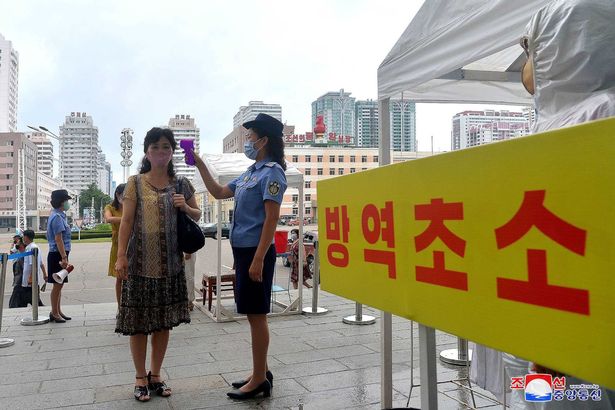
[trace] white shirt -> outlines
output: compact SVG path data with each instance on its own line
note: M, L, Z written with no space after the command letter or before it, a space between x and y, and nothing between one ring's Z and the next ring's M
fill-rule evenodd
M32 272L33 264L33 259L32 255L24 257L24 267L22 279L22 287L31 287L31 284L28 283L30 276ZM44 282L43 272L42 269L43 263L41 253L39 247L34 243L30 243L32 244L27 245L25 249L26 252L33 250L34 248L39 249L38 256L38 285L41 286Z

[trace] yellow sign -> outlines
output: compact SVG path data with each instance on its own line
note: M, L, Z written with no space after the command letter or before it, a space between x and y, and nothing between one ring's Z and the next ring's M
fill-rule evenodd
M536 135L388 166L360 173L318 182L320 258L323 289L339 295L524 358L592 382L615 388L615 118Z

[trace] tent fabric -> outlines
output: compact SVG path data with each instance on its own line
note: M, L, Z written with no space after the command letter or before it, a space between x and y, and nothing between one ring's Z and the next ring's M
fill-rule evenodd
M532 16L551 0L466 0L462 2L453 2L446 0L426 0L410 24L378 68L378 99L400 98L402 91L404 99L422 102L495 103L529 105L531 98L520 83L520 71L523 60L523 51L519 45L519 40Z
M535 106L537 110L534 131L540 132L601 118L615 116L615 3L611 0L561 0L552 3L540 10L532 19L526 29L530 55L534 63Z
M242 153L224 153L222 154L203 154L202 159L213 177L220 185L227 185L230 181L244 173L248 167L255 163L249 159ZM303 174L295 167L287 162L287 170L285 171L288 187L300 187L303 183ZM193 181L193 185L197 193L201 193L206 191L205 185L200 175L197 171Z

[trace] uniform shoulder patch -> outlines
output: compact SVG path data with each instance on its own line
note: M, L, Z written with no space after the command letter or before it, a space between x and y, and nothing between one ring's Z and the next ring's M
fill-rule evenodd
M274 196L278 194L280 190L280 184L276 181L272 181L274 182L270 182L268 186L268 191L270 195Z
M272 162L268 162L264 165L271 168L275 166L277 163L274 161L270 161Z

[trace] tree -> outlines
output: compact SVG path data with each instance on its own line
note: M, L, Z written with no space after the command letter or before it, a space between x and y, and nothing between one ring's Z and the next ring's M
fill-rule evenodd
M92 207L92 198L94 198L94 206L95 218L101 221L101 217L100 213L101 209L112 201L111 197L107 195L100 190L95 183L89 185L87 189L81 192L79 196L79 214L83 216L83 209Z

